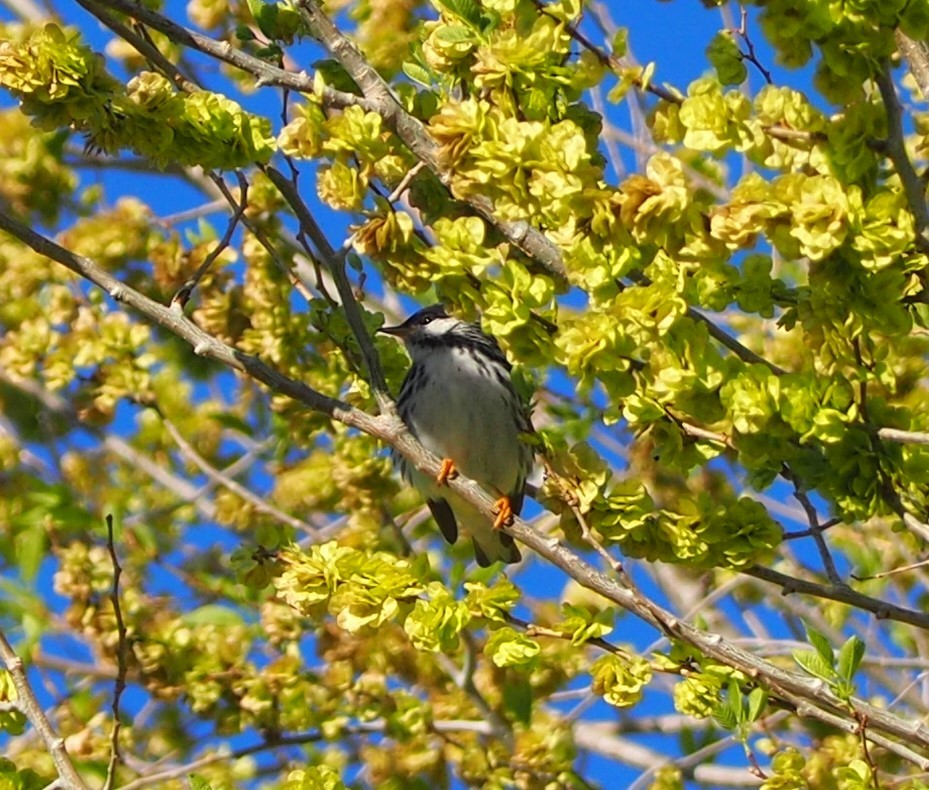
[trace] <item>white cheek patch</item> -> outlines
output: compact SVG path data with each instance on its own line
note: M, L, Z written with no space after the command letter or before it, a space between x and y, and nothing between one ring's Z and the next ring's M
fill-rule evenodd
M425 332L430 335L439 336L445 334L450 331L459 323L458 319L448 317L435 319L424 327Z

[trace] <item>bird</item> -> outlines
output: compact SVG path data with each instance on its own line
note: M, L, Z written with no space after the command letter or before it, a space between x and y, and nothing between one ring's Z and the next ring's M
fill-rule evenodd
M497 561L516 563L522 556L512 537L499 528L521 512L527 478L533 468L533 450L519 435L532 433L530 410L515 390L511 376L511 367L495 339L483 331L479 324L466 322L448 314L442 304L437 304L421 309L399 325L382 327L379 331L402 340L413 362L402 384L397 401L398 412L403 422L425 447L443 460L441 470L436 478L421 472L399 454L393 454L403 479L421 492L446 542L456 543L459 525L470 535L478 565L485 568ZM497 495L494 522L445 485L458 471Z

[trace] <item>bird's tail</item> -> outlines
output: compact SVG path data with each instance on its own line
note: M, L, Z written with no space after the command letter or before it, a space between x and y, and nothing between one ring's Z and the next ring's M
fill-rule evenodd
M499 529L495 529L492 522L485 516L476 510L468 513L466 519L462 519L463 525L472 538L477 563L482 567L486 567L497 561L501 561L505 563L515 563L521 561L521 555L518 547L511 536Z

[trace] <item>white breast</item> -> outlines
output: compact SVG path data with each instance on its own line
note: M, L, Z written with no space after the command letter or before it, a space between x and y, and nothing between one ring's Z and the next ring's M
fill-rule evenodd
M518 475L519 457L518 429L513 420L507 391L490 372L485 374L472 354L461 348L451 348L431 355L425 363L428 367L424 380L429 383L419 389L410 413L415 416L412 427L423 445L440 457L452 459L462 474L502 493L509 493L515 487Z

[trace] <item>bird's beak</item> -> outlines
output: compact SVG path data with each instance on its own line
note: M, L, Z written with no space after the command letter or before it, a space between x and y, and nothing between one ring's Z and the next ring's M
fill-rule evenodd
M410 327L403 324L394 326L388 326L382 327L376 332L390 335L401 338L401 339L410 333Z

